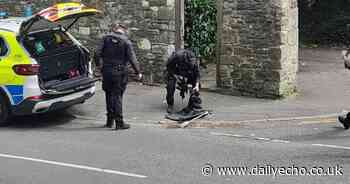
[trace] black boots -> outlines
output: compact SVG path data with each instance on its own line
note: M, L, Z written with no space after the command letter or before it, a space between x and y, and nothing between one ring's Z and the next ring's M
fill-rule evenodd
M124 122L123 120L119 119L120 120L116 120L116 125L115 130L123 130L131 128L130 127L130 125L125 123Z
M107 120L105 125L103 126L107 128L112 128L115 121L115 130L120 130L129 129L131 125L124 123L123 118L118 117L118 118L113 117L115 116L108 116L107 114Z
M107 116L107 118L106 123L104 127L108 128L112 128L113 127L114 119L112 116Z

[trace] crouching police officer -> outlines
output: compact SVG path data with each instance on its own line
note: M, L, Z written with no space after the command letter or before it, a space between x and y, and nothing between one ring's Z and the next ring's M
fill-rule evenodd
M123 112L122 108L123 104L123 95L126 89L128 81L128 64L130 63L134 70L138 75L139 80L141 80L142 76L138 67L138 63L131 42L126 35L127 31L127 27L123 25L119 24L112 24L112 29L111 33L103 37L103 38L97 49L96 56L96 64L97 68L101 68L102 64L102 76L103 78L102 87L105 92L106 100L107 117L107 121L105 127L112 128L114 120L116 124L116 130L121 129L126 129L130 128L130 125L126 124L123 119ZM100 60L103 60L101 65Z
M191 51L185 49L181 49L174 52L170 57L167 62L166 69L166 79L167 87L166 85L167 93L166 99L168 105L167 112L172 114L174 103L174 94L176 89L180 89L182 98L184 98L185 93L189 91L191 92L188 106L183 110L188 111L199 109L201 109L201 100L199 96L200 75L199 66L195 54ZM187 89L188 85L191 85L191 89Z

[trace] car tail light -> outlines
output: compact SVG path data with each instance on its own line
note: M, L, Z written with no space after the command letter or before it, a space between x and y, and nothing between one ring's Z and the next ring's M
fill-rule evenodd
M40 65L36 64L19 64L21 65L17 65L13 66L13 69L16 74L21 75L29 76L30 75L38 75L39 73L39 69Z
M27 100L39 100L43 99L43 96L39 95L40 96L32 96L27 98Z

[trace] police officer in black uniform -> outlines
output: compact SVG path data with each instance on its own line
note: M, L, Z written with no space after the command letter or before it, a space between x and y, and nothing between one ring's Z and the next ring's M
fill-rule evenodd
M188 105L184 110L189 111L199 109L201 109L201 100L199 96L200 78L199 64L198 63L194 53L192 51L184 49L179 49L172 54L168 60L166 66L166 77L167 87L166 85L167 93L166 98L168 106L167 110L168 114L173 112L174 100L174 94L177 88L181 91L181 95L184 99L184 93L190 90L190 97ZM191 85L191 89L187 89L187 85Z
M126 124L123 119L123 112L122 108L123 104L123 95L126 89L128 81L128 64L130 63L135 72L137 73L140 80L141 80L142 76L138 67L138 64L135 53L133 49L131 41L127 38L127 29L124 25L120 24L112 24L112 30L110 34L104 36L100 44L97 49L96 56L96 66L103 69L101 69L103 80L102 87L105 92L106 97L107 121L105 127L111 128L115 120L116 126L115 130L122 129L126 129L130 128L130 125Z

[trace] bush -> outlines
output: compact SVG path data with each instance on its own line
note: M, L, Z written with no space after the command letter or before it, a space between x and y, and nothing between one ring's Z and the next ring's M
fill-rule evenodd
M217 12L216 5L216 0L186 0L185 3L185 48L189 48L194 51L197 56L201 58L209 58L213 56L215 52L216 40L216 30L217 26L216 17Z

